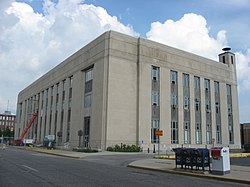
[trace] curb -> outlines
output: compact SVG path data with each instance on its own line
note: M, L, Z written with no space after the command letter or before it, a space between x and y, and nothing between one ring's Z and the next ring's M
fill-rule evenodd
M153 168L149 168L141 166L137 166L131 165L129 164L127 167L135 168L140 169L152 171L164 172L165 173L175 174L187 176L196 177L207 179L213 180L211 179L218 180L229 182L245 184L250 184L250 181L248 181L237 179L224 178L220 177L204 175L194 173L190 173L178 171L172 170L165 170Z
M25 148L25 150L33 152L43 153L46 154L58 156L67 158L78 159L82 158L83 157L75 156L66 155L58 153L48 152L40 150L31 149Z

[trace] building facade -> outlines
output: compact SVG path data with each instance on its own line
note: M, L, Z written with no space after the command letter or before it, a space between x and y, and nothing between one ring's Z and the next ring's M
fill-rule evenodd
M104 150L109 146L122 143L142 146L144 150L153 149L158 142L160 150L168 150L178 146L195 147L229 146L231 148L240 148L240 130L235 57L233 53L226 51L219 55L219 62L211 60L161 44L141 38L136 38L112 31L108 31L81 49L19 93L17 107L18 116L16 130L16 137L20 136L32 113L38 112L38 117L34 124L29 130L26 136L34 139L38 142L43 140L44 135L55 135L58 145L68 142L71 147L80 145L86 147L94 147ZM159 130L163 131L163 136L156 136ZM80 137L79 131L83 132Z
M241 126L241 144L244 145L250 145L250 123L242 123Z
M9 130L13 132L15 128L16 119L16 115L11 114L11 112L7 111L5 111L4 114L0 114L0 129L2 132L6 130L8 128Z

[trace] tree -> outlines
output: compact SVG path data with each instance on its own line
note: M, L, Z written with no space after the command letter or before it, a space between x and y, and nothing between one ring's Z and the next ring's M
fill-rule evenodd
M14 131L12 131L8 128L6 128L3 132L3 136L6 137L14 137Z

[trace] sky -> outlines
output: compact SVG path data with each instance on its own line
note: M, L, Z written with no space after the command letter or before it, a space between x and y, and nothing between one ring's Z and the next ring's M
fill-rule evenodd
M218 55L223 47L230 46L236 55L238 84L240 123L250 122L250 27L250 0L146 0L37 0L0 0L0 114L8 109L15 114L17 102L18 93L23 89L68 57L104 32L109 30L113 30L136 37L141 37L152 40L218 61Z

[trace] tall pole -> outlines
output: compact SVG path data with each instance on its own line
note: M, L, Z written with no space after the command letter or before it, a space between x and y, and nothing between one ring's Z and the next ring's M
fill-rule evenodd
M160 153L160 136L158 136L158 156Z

